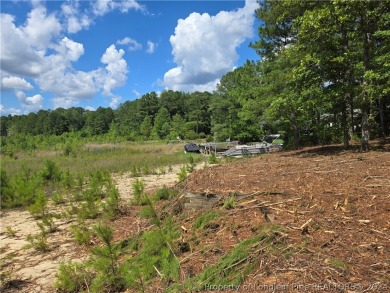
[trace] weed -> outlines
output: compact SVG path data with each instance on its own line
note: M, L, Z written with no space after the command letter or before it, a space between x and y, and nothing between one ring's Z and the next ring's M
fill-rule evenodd
M146 165L142 167L141 171L143 175L148 175L152 174L152 170Z
M181 167L179 172L177 173L178 179L180 182L186 179L188 174L187 173L187 169L186 165Z
M11 226L7 226L5 232L6 235L10 237L15 237L17 232L17 231L12 228Z
M42 232L35 235L31 235L31 234L27 236L27 241L30 243L26 245L25 244L24 248L33 248L38 251L42 252L46 252L49 251L49 246L47 242L47 238L46 233Z
M280 228L276 226L265 226L259 235L247 239L238 244L230 253L222 257L219 263L208 267L196 277L188 279L184 287L186 288L178 288L184 291L191 291L202 290L205 284L215 285L213 284L224 285L238 285L242 283L247 275L251 273L256 266L256 262L253 256L263 250L261 247L271 247L276 236L274 232L279 230Z
M89 245L90 243L91 234L90 230L86 227L83 221L79 221L79 224L71 226L71 230L73 233L75 242L80 245Z
M195 221L194 225L194 229L202 229L208 224L212 221L220 217L221 215L221 213L217 211L214 211L210 210L200 215Z
M139 177L141 176L141 172L140 168L134 165L133 165L130 170L132 178L133 177Z
M196 164L195 163L193 156L189 156L188 158L189 164L187 165L187 169L188 173L192 173L194 169Z
M58 226L56 226L53 219L53 215L49 214L47 214L41 218L41 222L38 222L37 224L40 229L41 229L42 233L52 233L57 231L58 230Z
M138 205L142 205L142 200L145 196L145 191L144 182L141 180L137 179L133 182L132 186L133 194L133 200L134 204Z
M236 206L235 198L236 197L232 196L228 198L224 201L223 206L224 208L228 210L230 209L234 209Z
M155 200L167 200L171 199L177 194L177 190L169 188L168 187L164 185L163 187L155 191L152 198Z
M347 264L345 264L342 260L334 258L332 258L331 260L330 258L330 263L333 267L345 270L349 269L348 268Z
M215 154L211 154L208 158L208 163L211 164L217 164L218 162L217 158L216 158Z
M51 198L53 202L55 205L59 205L64 203L66 202L64 197L61 192L55 192L52 196Z
M44 193L42 192L40 192L35 200L35 202L31 205L28 208L29 212L36 218L43 218L47 213L47 205L48 201Z
M55 288L61 292L69 293L74 292L84 292L85 290L89 291L89 284L91 283L93 276L91 272L87 269L84 263L80 262L74 262L68 261L66 262L61 262L59 268L59 272L55 275L56 277Z

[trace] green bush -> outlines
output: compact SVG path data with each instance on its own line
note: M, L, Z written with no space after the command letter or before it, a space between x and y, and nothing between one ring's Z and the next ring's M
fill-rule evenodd
M28 207L28 211L35 217L38 218L42 218L47 215L47 207L48 201L44 193L42 192L41 191L35 199L34 203Z
M14 191L12 187L9 179L6 172L3 168L1 168L0 173L1 174L0 181L0 189L1 199L0 203L2 208L8 207L12 207L14 204L15 199L14 198Z
M45 232L44 231L40 231L42 232L34 235L31 235L31 234L27 236L27 241L30 243L23 247L26 248L33 248L38 251L42 252L46 252L49 251L49 245L47 242L47 236Z
M163 187L155 191L153 195L153 199L156 200L168 200L173 198L178 192L177 190L170 188L164 185Z
M180 235L179 231L171 218L169 218L154 229L143 233L141 241L142 245L139 249L138 254L134 257L128 260L126 265L127 271L125 278L128 286L142 291L145 288L147 288L148 282L159 274L163 279L166 284L179 280L180 265L173 250L173 243Z
M102 206L103 213L104 217L110 220L111 220L115 219L120 209L121 198L120 197L118 189L114 186L113 186L109 188L107 192L108 194Z
M60 263L58 274L56 272L56 278L55 287L59 292L70 293L79 292L83 292L84 290L88 290L89 285L92 281L93 275L87 268L84 263L80 262L75 262L68 261Z
M103 242L103 246L91 248L92 257L89 261L90 267L97 273L91 283L91 290L95 292L121 292L125 287L125 280L122 274L123 271L119 262L119 258L121 254L121 244L113 244L113 229L105 224L100 223L95 225L93 229L94 234Z
M46 160L45 165L44 163L44 168L41 172L41 177L46 181L60 181L61 179L61 173L58 166L57 165L54 161L50 160Z
M90 244L91 232L85 225L83 222L84 221L77 221L80 222L76 225L72 225L71 228L72 234L73 232L75 242L80 245L88 245Z
M133 182L132 186L133 194L133 203L137 205L143 205L144 203L142 201L145 196L145 191L144 182L141 180L137 179Z
M180 182L186 179L188 175L187 170L187 166L182 166L179 172L177 173L178 179Z
M211 154L208 158L208 163L211 164L216 164L218 163L218 159L216 158L215 154Z

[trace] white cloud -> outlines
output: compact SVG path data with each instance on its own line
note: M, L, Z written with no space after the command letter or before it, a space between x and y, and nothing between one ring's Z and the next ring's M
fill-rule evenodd
M112 0L98 0L94 3L93 8L93 13L98 16L101 16L113 10L117 9L124 13L129 12L127 11L131 9L138 10L144 10L144 6L140 5L137 1L133 0L116 1Z
M89 111L95 111L96 109L95 108L90 106L86 106L85 109Z
M117 106L121 103L119 102L123 99L119 96L114 95L111 97L111 101L109 105L109 106L114 109L118 107Z
M16 76L9 76L7 77L3 77L1 80L1 89L4 90L18 89L25 90L29 90L33 89L33 86L28 82L24 79Z
M0 113L2 113L4 115L8 115L8 114L12 116L17 115L23 114L21 113L23 112L19 109L13 108L14 107L8 108L6 108L2 105L0 105Z
M72 33L76 33L81 30L83 29L87 29L91 25L92 21L88 15L80 13L79 2L77 1L73 1L71 2L67 2L62 4L61 7L63 15L64 15L66 28L67 28L67 32Z
M72 61L77 61L84 53L84 48L82 44L80 43L75 42L71 40L66 37L65 37L59 42L59 46L56 46L56 50L60 53L61 57L63 57L67 60Z
M138 98L139 97L141 97L141 93L134 89L133 91L132 89L133 94Z
M73 65L84 53L84 45L74 41L67 37L58 38L60 32L59 23L54 14L47 14L45 7L38 6L31 11L25 24L17 27L13 16L6 14L0 14L1 36L2 47L0 56L2 77L1 84L2 89L32 90L34 86L25 79L31 77L41 91L50 93L54 96L52 100L54 107L68 107L76 104L81 100L86 100L101 92L112 99L111 104L115 105L119 103L121 97L114 95L111 90L124 85L127 77L127 63L123 58L124 50L116 50L114 45L110 46L102 56L101 61L105 67L89 71L79 71L74 69ZM17 96L23 109L34 111L43 108L43 96L26 97L23 92L18 92ZM63 14L72 13L72 7L62 6Z
M34 46L39 49L44 50L47 48L53 38L54 37L59 35L61 30L61 25L55 15L51 14L47 15L46 8L42 6L38 6L31 11L28 15L28 20L27 18L26 24L23 28L23 30L29 40L29 44Z
M16 95L20 101L23 108L31 112L37 111L41 109L43 109L43 105L44 99L40 94L37 94L31 97L27 97L24 92L20 91L18 91L17 90Z
M151 41L147 41L147 48L146 52L150 54L154 53L156 46L156 44Z
M55 98L51 99L51 100L54 109L61 108L67 109L75 105L76 104L74 100L70 99L62 98Z
M122 45L127 45L129 51L134 51L138 50L142 48L142 45L135 40L128 37L123 38L125 39L119 40L118 39L117 44Z
M164 85L171 89L175 90L192 91L205 89L214 90L217 83L222 76L233 69L239 57L236 50L240 44L244 42L246 38L252 37L253 33L254 11L258 6L256 0L247 0L243 8L233 11L228 12L222 11L213 17L208 14L191 13L186 19L180 19L175 29L175 33L169 38L172 46L172 53L177 67L170 69L164 76Z
M123 59L124 51L123 49L117 50L115 45L111 45L102 56L101 61L104 64L106 64L105 71L103 78L103 90L105 94L109 95L111 94L111 90L120 86L124 85L127 78L127 62Z
M13 75L18 75L30 77L37 76L43 71L44 55L42 52L32 47L30 40L22 28L15 26L14 21L15 20L13 16L8 14L0 14L0 18L1 34L0 33L1 51L0 58L1 68L6 74Z

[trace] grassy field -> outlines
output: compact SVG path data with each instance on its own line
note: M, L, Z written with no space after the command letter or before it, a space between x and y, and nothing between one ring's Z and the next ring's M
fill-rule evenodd
M183 144L169 144L161 142L120 142L122 143L85 144L73 149L70 155L65 155L63 150L36 150L28 152L17 152L13 157L2 155L1 160L1 167L7 172L8 176L12 176L21 170L23 166L27 167L33 171L37 171L41 170L47 160L49 159L58 165L61 171L68 171L73 174L80 174L85 175L98 170L113 173L119 173L133 170L136 168L141 170L147 170L152 173L157 171L161 168L179 164L186 164L189 160L189 155L184 153ZM202 156L193 154L195 161L203 160Z

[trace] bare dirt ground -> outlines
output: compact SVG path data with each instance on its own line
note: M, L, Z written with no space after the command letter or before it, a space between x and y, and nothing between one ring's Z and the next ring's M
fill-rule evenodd
M202 257L206 263L198 257L191 257L185 265L199 271L207 264L216 263L215 251L226 254L242 240L253 236L260 225L277 225L284 231L276 239L274 245L285 247L282 251L275 251L265 246L249 259L259 267L246 280L241 287L241 292L256 291L312 292L321 291L352 292L390 292L390 165L389 140L386 144L377 145L376 151L361 153L356 150L344 151L338 146L306 148L302 150L270 154L229 164L224 164L195 172L188 180L187 189L193 192L230 196L235 194L248 195L237 199L237 208L225 212L225 216L215 231L208 231L213 235L196 240L205 243L214 250Z
M87 249L75 243L69 229L73 220L56 220L55 223L58 227L58 231L48 234L48 239L49 251L43 253L31 248L25 248L29 243L26 239L29 234L33 235L39 233L39 229L33 216L26 210L14 209L16 210L6 210L1 212L0 253L0 258L2 262L2 268L5 273L9 275L9 284L5 289L9 292L54 292L55 275L58 270L58 265L65 260L72 260L83 259L87 254ZM139 179L144 181L146 191L150 192L163 186L173 186L178 180L177 174L182 166L173 166L163 174L157 175L149 175L136 178L132 177L130 173L118 174L113 174L113 178L116 183L125 207L132 195L132 185L135 180ZM125 222L130 219L132 222L137 216L137 209L131 210L124 207L124 213L118 222ZM134 221L135 226L135 230L127 229L126 233L121 236L135 234L140 229L139 221ZM51 208L51 212L56 213L60 213L65 211L68 205L55 206ZM129 227L128 223L124 224Z
M228 254L242 241L258 234L262 227L271 226L279 227L271 246L262 245L249 257L234 265L243 270L250 264L255 264L255 268L237 290L241 292L386 292L390 290L390 143L388 139L383 144L377 143L373 151L361 153L354 149L345 152L338 146L304 148L300 150L261 155L253 158L245 158L213 166L202 166L189 176L183 187L185 192L222 195L222 200L211 209L221 212L221 217L206 229L193 230L195 219L205 211L185 210L175 217L176 222L188 230L181 233L180 241L188 243L191 249L179 255L183 282L191 275L197 275L208 266L218 263L223 255ZM38 230L28 212L18 211L8 211L2 213L1 242L1 258L9 263L5 269L10 269L15 280L14 288L20 287L11 292L52 292L56 267L61 260L82 257L86 253L72 242L65 224L50 241L55 247L52 252L44 255L31 250L23 250L25 236ZM148 225L145 219L139 219L137 207L127 207L121 217L111 223L115 230L115 238L120 241L138 233ZM164 185L172 186L177 183L177 168L164 175L150 175L143 179L149 192ZM131 196L131 186L134 179L128 174L114 174L122 198L128 200ZM158 209L162 212L169 212L179 201L162 202ZM235 197L235 209L225 209L222 202L230 197ZM163 290L166 286L153 281L148 292ZM4 229L11 225L17 232L15 237L8 235ZM213 287L203 287L206 291Z
M6 274L9 274L9 279L10 283L4 289L10 292L52 292L54 287L54 277L60 262L65 260L76 259L80 258L80 251L74 249L75 244L72 237L69 232L69 221L59 220L56 221L57 231L50 234L47 240L49 248L48 252L41 252L37 251L33 248L27 248L29 243L26 239L29 234L34 235L40 231L35 220L28 211L22 210L7 210L2 212L1 219L1 231L0 235L2 268ZM13 230L13 234L7 231L7 227ZM60 212L57 207L56 212Z

